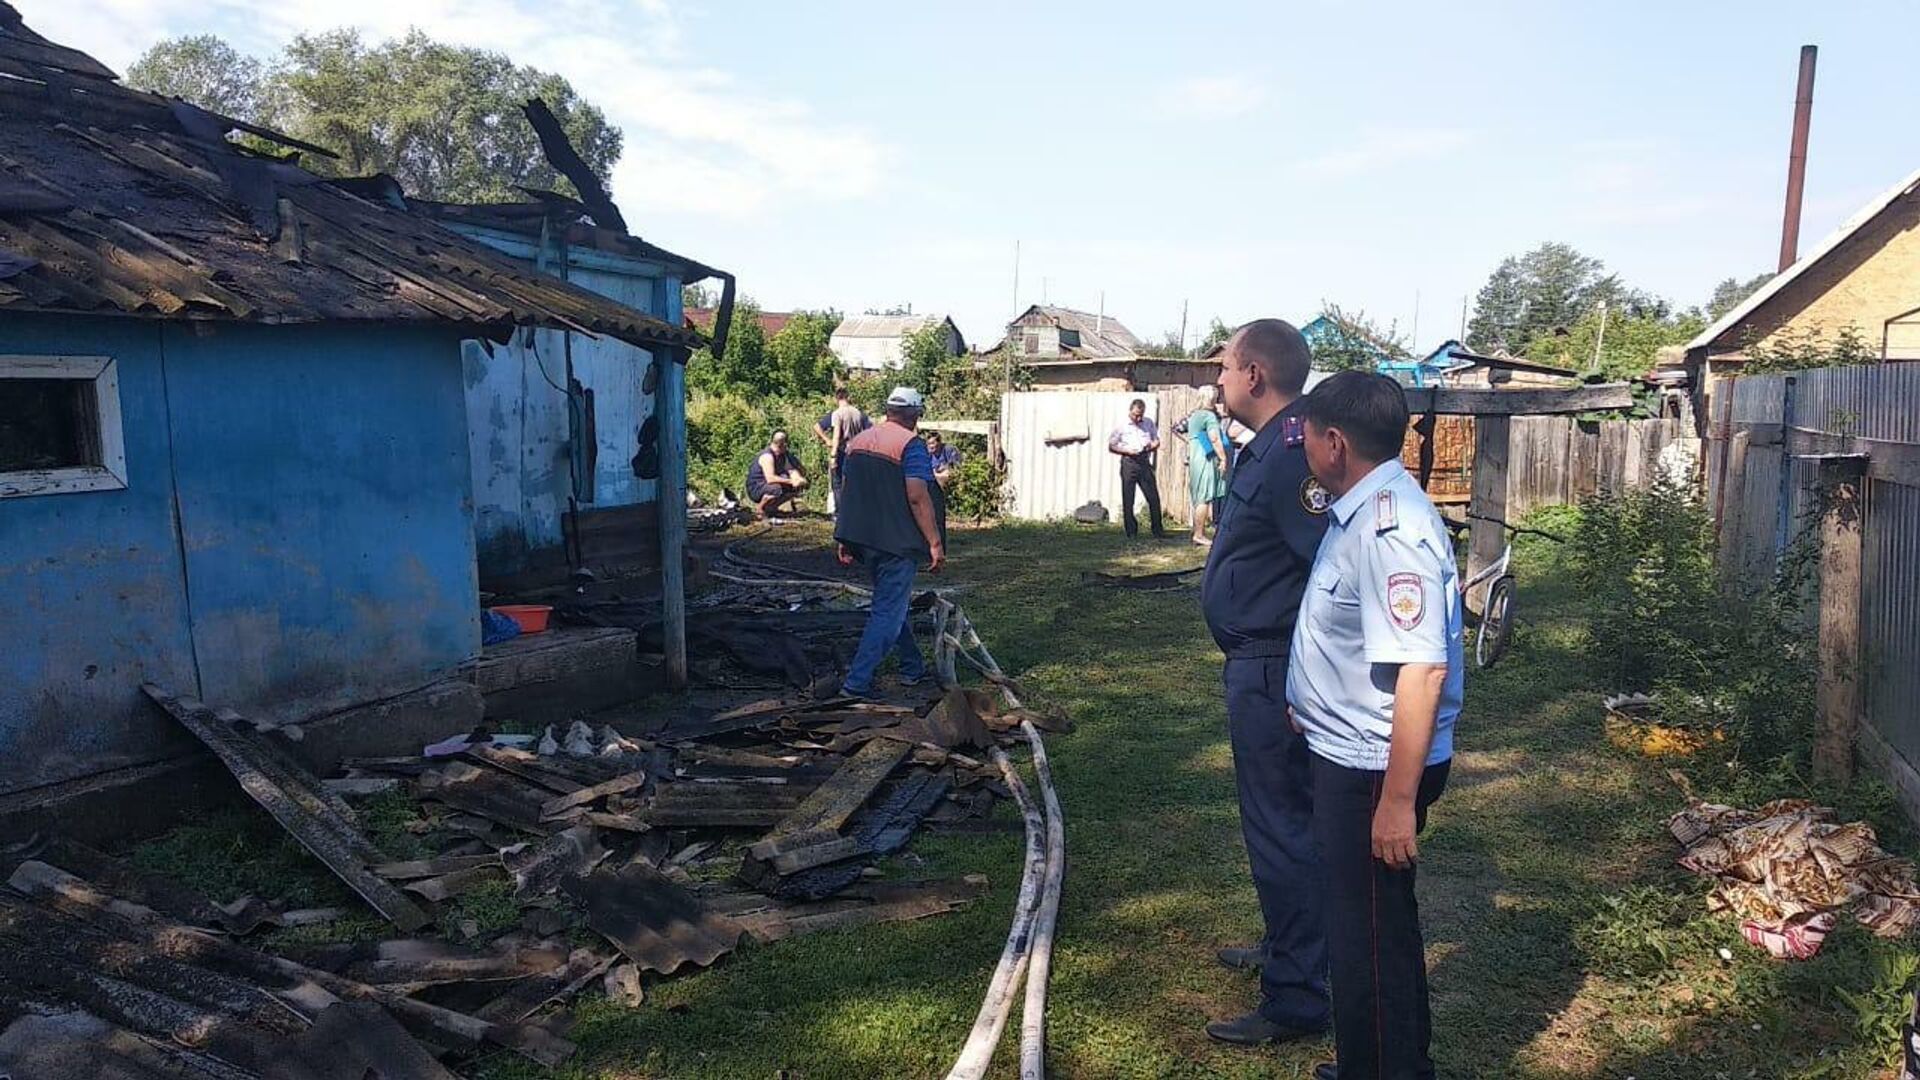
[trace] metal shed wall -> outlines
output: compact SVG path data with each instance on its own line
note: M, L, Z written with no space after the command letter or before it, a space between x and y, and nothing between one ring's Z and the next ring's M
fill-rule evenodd
M1118 523L1120 512L1119 460L1107 450L1107 436L1125 419L1132 400L1144 400L1147 417L1161 424L1163 447L1159 457L1164 471L1170 455L1179 453L1183 444L1170 440L1161 421L1158 396L1154 393L1021 391L1003 395L1001 408L1003 448L1006 455L1013 517L1030 520L1070 518L1075 509L1090 500L1100 501Z
M644 388L653 353L613 338L523 328L506 346L467 341L464 347L477 539L481 577L490 581L564 561L563 517L573 490L566 381L570 353L573 376L594 395L595 464L593 502L580 505L582 511L637 506L658 500L658 482L639 478L632 468L640 429L656 411L655 395ZM656 262L585 249L548 252L552 271L581 287L667 321L679 320L680 270ZM536 245L513 234L467 226L459 230L514 257L533 259Z

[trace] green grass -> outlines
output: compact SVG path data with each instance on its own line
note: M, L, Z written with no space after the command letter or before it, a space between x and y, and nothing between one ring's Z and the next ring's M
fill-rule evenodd
M1470 1079L1875 1077L1894 1051L1900 987L1915 969L1915 951L1843 926L1813 962L1776 964L1740 941L1732 922L1705 914L1703 885L1677 868L1663 822L1683 801L1662 765L1616 752L1601 736L1599 699L1575 600L1560 583L1551 545L1535 540L1519 549L1521 623L1511 655L1493 672L1471 672L1452 787L1433 811L1421 877L1441 1075ZM947 575L999 661L1038 695L1069 710L1079 728L1048 740L1067 820L1069 866L1048 1012L1054 1074L1073 1077L1305 1077L1327 1044L1248 1052L1209 1043L1201 1024L1244 1012L1256 1001L1255 979L1216 967L1214 948L1253 940L1260 925L1242 848L1219 685L1220 664L1191 591L1147 594L1079 586L1081 570L1138 572L1190 567L1200 556L1187 545L1127 544L1115 529L1015 526L954 533ZM1021 838L1012 834L917 837L922 875L988 874L988 898L951 916L743 948L706 972L649 984L647 1004L634 1011L583 998L571 1036L582 1048L574 1062L552 1074L501 1056L487 1062L487 1076L611 1080L646 1077L913 1077L941 1075L964 1040L1004 938L1020 870ZM1890 803L1869 784L1845 804L1891 833ZM772 542L801 547L825 542L818 524L777 529ZM1018 1035L1008 1034L994 1075L1014 1076ZM1741 780L1752 798L1799 792L1766 790L1750 776Z

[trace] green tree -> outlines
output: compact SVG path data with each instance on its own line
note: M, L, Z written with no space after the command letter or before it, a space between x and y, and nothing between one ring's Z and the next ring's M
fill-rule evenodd
M716 358L707 347L696 351L690 359L688 375L692 387L713 395L738 394L757 399L773 395L775 384L767 359L767 336L760 320L760 306L750 298L742 298L736 302L724 354Z
M938 391L949 366L950 354L950 339L944 322L930 324L908 334L902 340L899 376L904 384L921 390L924 394L931 395Z
M682 296L683 311L691 311L699 309L716 309L719 302L719 295L714 289L701 283L683 285Z
M495 202L522 199L521 186L577 192L548 162L520 106L536 95L548 103L580 155L604 184L622 149L622 135L597 107L583 100L563 77L515 64L501 53L440 43L417 31L377 45L366 44L355 30L346 29L296 37L271 64L262 66L211 35L157 43L128 70L131 83L161 92L176 93L206 107L267 125L339 153L338 161L313 155L302 164L323 175L392 174L412 196L452 201Z
M125 81L131 86L166 96L177 97L208 110L237 119L256 122L260 119L265 72L259 60L240 53L216 35L191 35L162 41L149 48L127 71Z
M1230 338L1237 327L1227 325L1217 316L1212 318L1209 326L1196 348L1196 355L1202 355L1214 346L1223 343Z
M1177 331L1166 331L1158 341L1143 342L1137 353L1142 356L1162 358L1181 358L1187 355Z
M1798 331L1784 330L1763 341L1749 337L1743 344L1742 351L1746 358L1742 374L1762 374L1832 367L1856 366L1881 362L1883 358L1868 342L1857 326L1847 325L1830 334L1824 329L1813 327Z
M1589 312L1600 299L1617 304L1645 305L1662 303L1655 298L1627 291L1615 277L1604 273L1604 263L1565 244L1547 242L1522 255L1502 260L1478 293L1466 343L1479 352L1505 350L1516 355L1527 354L1537 337L1571 327Z
M1706 306L1706 316L1708 320L1716 320L1746 299L1775 276L1769 273L1762 273L1744 281L1729 277L1716 284Z
M1315 368L1325 371L1375 371L1381 356L1402 360L1409 355L1407 340L1391 328L1382 328L1362 310L1346 311L1334 304L1323 304L1322 316L1330 322L1330 328L1310 342Z
M1661 348L1684 344L1704 329L1705 320L1695 311L1678 314L1653 314L1661 305L1650 308L1625 305L1617 311L1610 305L1604 313L1597 309L1586 314L1563 334L1547 334L1536 338L1526 356L1535 361L1603 377L1607 382L1636 379L1654 368Z
M797 312L781 329L766 342L766 356L775 392L786 395L823 395L832 389L839 365L828 348L829 340L842 317L836 312Z

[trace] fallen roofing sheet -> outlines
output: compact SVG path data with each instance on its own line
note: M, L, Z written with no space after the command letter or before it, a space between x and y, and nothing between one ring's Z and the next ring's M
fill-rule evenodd
M309 775L242 732L195 699L174 695L151 683L141 688L152 700L216 754L250 798L267 810L287 831L373 907L403 931L411 932L431 922L429 916L390 883L368 868L387 861L359 832L344 804Z
M669 975L686 963L703 968L734 948L744 930L735 922L706 908L696 897L644 863L632 863L619 870L600 870L583 879L569 879L562 885L565 892L586 907L588 925L607 938L642 969Z
M76 935L71 923L79 922L103 937L134 945L158 958L244 981L272 995L298 1014L310 1017L339 1000L368 1001L381 1007L414 1032L448 1047L473 1048L484 1042L507 1047L546 1065L556 1065L574 1053L572 1044L536 1026L493 1023L287 959L262 953L215 935L173 923L149 909L120 900L55 867L29 859L16 868L6 884L46 909L47 914L17 915L23 919L64 919L61 930L41 936L59 938Z

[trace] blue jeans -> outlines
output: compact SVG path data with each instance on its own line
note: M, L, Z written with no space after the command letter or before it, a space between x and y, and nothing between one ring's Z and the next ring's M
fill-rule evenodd
M916 568L913 560L892 554L868 550L862 555L871 576L873 595L869 617L842 688L844 693L862 695L872 692L875 673L890 648L898 658L901 677L912 680L925 676L925 663L913 634L908 610Z

